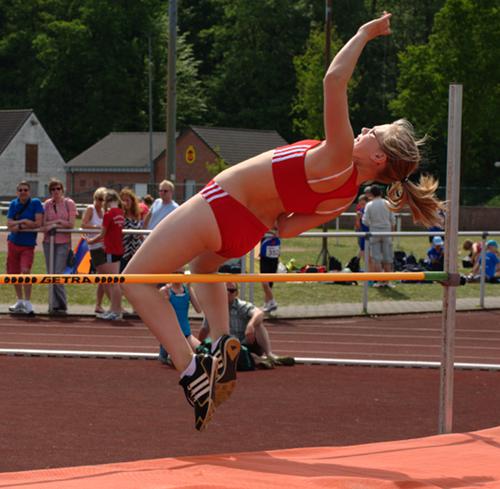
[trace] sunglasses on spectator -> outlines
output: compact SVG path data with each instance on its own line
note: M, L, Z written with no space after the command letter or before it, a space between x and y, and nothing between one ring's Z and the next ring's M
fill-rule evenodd
M160 189L159 192L161 193L165 193L170 191L170 189Z
M18 188L17 191L20 192L29 192L29 189L27 188Z
M104 201L104 198L103 197L99 197L99 198L94 199L97 201Z
M227 291L230 293L234 293L238 291L238 289L236 288L227 288Z
M61 191L62 189L62 187L60 186L56 186L58 187L53 187L49 189L51 192L56 190Z

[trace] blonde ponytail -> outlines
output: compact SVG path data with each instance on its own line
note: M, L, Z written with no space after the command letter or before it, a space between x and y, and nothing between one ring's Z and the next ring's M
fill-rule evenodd
M438 225L442 227L442 212L445 207L444 203L438 200L435 194L438 187L438 181L431 176L427 175L421 175L418 185L410 181L403 182L399 181L391 184L387 191L387 198L390 208L393 212L401 211L404 206L408 205L412 214L414 222L420 223L426 227L430 227Z
M392 211L400 211L406 204L410 208L414 222L420 223L426 227L442 224L441 212L445 207L443 203L437 199L435 193L438 187L438 181L430 175L421 175L418 184L411 182L408 177L417 170L421 159L419 147L424 144L425 138L417 140L412 126L406 119L401 119L392 123L389 128L383 131L378 138L381 148L387 156L387 165L376 180L390 185L386 195Z

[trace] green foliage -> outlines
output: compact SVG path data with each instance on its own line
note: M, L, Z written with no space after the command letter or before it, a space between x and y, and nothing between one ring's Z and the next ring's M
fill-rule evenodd
M179 126L204 123L207 112L207 98L205 90L197 72L201 62L195 59L192 46L188 43L186 34L179 34L177 38L176 48L177 52L176 69L176 110L177 122ZM166 12L157 18L155 22L159 37L156 43L156 59L165 61L157 63L160 83L157 83L157 88L160 92L160 112L159 121L160 127L164 128L166 123L166 92L162 87L167 87L168 35L168 17Z
M497 151L500 140L498 117L500 110L500 30L500 9L496 0L448 0L440 12L436 15L432 34L427 44L410 47L400 55L401 74L398 81L399 96L390 105L395 113L403 113L420 127L436 137L431 150L444 162L445 156L448 104L448 85L453 82L464 83L462 136L463 181L470 185L480 185L487 181L493 186L500 181L498 176L491 178L493 163L498 156ZM442 164L438 169L443 177L445 169Z
M308 34L307 10L303 2L276 0L261 0L257 2L250 2L246 0L217 0L217 4L223 7L223 14L217 23L206 31L213 41L212 59L217 60L207 84L209 88L210 106L212 110L211 121L215 124L225 126L267 129L275 129L285 137L289 136L291 132L290 109L295 88L293 56L301 51L304 41Z
M69 159L112 131L146 130L148 118L148 37L152 36L154 76L154 121L156 127L163 128L165 115L166 35L168 27L163 2L159 0L124 1L98 0L75 2L33 0L29 2L13 1L2 9L0 16L4 28L0 38L0 64L10 67L0 75L0 107L19 108L33 107L65 158ZM201 121L206 108L204 92L197 78L197 62L184 38L180 36L178 44L178 113L180 123Z
M66 160L71 158L111 131L146 130L148 122L148 36L152 38L154 129L164 129L167 57L168 3L162 0L83 0L77 3L60 0L5 0L0 6L0 108L33 108ZM448 84L453 81L464 82L463 154L464 178L468 185L479 187L487 180L492 187L500 187L500 173L491 168L498 156L499 134L499 11L497 0L337 0L332 2L333 38L332 54L355 33L360 24L387 10L393 12L392 36L370 42L360 57L349 94L351 120L354 130L400 117L408 117L421 133L430 133L429 169L443 179L445 174ZM276 130L287 139L322 136L322 78L324 71L324 2L309 0L178 0L177 114L179 127L192 123Z
M496 195L496 196L491 198L485 205L487 207L500 207L500 195Z
M297 88L293 108L294 117L293 122L295 130L306 137L314 139L320 139L324 137L323 116L323 86L322 81L326 69L325 62L325 34L323 29L317 28L311 30L304 54L294 57L294 64L296 72ZM339 38L332 31L331 50L333 55L343 46ZM350 85L350 93L356 85L356 79L352 78Z
M221 157L217 156L214 162L210 163L208 162L205 164L206 168L211 176L214 177L224 170L228 168L229 164ZM216 151L220 150L216 147Z

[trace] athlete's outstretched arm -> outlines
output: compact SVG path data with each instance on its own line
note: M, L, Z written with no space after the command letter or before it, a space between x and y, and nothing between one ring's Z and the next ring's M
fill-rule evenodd
M334 58L327 71L323 80L324 100L324 126L327 146L336 160L340 162L350 161L352 155L353 139L353 133L349 118L347 92L348 83L352 76L355 66L364 47L369 41L379 36L390 34L390 21L391 13L384 13L381 17L365 24L359 28L357 32L342 48Z

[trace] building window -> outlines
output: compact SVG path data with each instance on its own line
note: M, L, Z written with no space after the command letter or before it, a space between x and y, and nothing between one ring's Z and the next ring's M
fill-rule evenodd
M26 144L25 159L25 173L38 173L38 144Z

